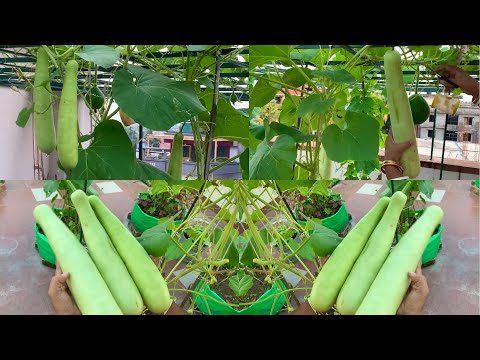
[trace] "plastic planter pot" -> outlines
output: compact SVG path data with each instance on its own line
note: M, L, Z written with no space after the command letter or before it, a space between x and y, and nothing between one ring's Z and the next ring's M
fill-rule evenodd
M349 218L347 210L344 202L342 202L342 206L339 209L334 215L321 219L322 225L338 233L342 232L345 228L349 222ZM307 221L297 220L300 225L306 225ZM294 216L297 216L296 212Z
M40 229L36 223L34 225L35 238L36 242L41 258L46 262L53 265L56 263L56 258L54 253L49 243L47 238L44 234L40 232ZM54 208L55 214L63 210L63 209L58 208Z
M130 220L135 229L141 233L159 224L159 219L155 217L151 216L147 214L142 210L138 204L138 201L136 201L133 207ZM177 225L181 224L184 220L175 220L173 224Z
M270 289L266 292L253 304L241 310L237 310L226 303L217 293L212 290L208 284L201 280L194 290L208 297L204 297L200 295L193 295L197 296L195 303L202 314L207 315L277 315L287 301L284 295L280 294L281 291L277 282L274 283ZM283 291L286 289L282 282ZM208 296L214 299L218 301L211 300ZM275 294L279 294L278 296L274 296Z

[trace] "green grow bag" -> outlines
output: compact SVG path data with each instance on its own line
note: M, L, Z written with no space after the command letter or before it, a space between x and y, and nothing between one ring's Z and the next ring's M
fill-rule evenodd
M42 259L48 263L54 265L56 264L56 258L52 248L51 247L46 236L40 232L40 229L36 223L34 225L35 238L39 253ZM57 213L63 210L59 208L54 208L54 212Z
M132 210L130 220L135 229L141 233L157 225L158 225L159 219L151 216L147 214L142 210L138 204L138 201L136 201ZM175 220L173 224L177 225L181 224L184 220Z
M322 223L321 224L326 227L338 233L342 232L345 228L349 222L349 218L347 210L344 201L342 205L337 212L333 215L323 219L321 219ZM300 225L306 225L307 221L297 220ZM297 216L296 212L294 216Z
M279 286L277 282L274 283L270 289L266 292L253 304L241 310L237 310L228 305L217 293L213 291L207 283L200 281L195 290L195 291L220 301L221 303L212 300L198 295L195 302L196 305L203 315L277 315L286 302L286 297L282 294L277 297L273 296L267 300L263 301L263 299L280 292L286 289L282 282L283 290L279 290Z

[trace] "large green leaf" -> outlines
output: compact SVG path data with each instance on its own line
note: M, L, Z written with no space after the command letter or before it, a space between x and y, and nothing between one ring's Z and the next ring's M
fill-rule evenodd
M313 261L315 258L315 253L312 248L310 244L306 243L300 250L297 254L300 257L307 260ZM288 244L293 251L295 252L299 248L301 244L299 244L296 240L292 239L288 240Z
M244 265L250 267L254 265L253 260L255 258L255 254L251 243L250 242L243 252L241 256L240 262Z
M280 114L279 121L284 124L287 125L293 125L297 123L297 118L296 113L297 107L300 102L300 98L296 96L291 96L293 97L286 97L282 103L282 110Z
M149 255L156 256L164 256L169 248L173 243L171 236L166 230L164 223L162 223L151 228L145 231L137 240L147 252Z
M112 96L122 110L139 124L153 130L169 130L173 125L190 119L194 116L206 110L199 100L194 91L193 84L185 81L176 81L147 69L137 66L129 65L127 70L123 69L116 71L112 87Z
M162 193L167 192L170 190L169 185L166 180L154 180L149 183L151 183L151 187L148 191L152 194L158 194Z
M307 134L305 134L295 128L275 122L270 123L270 128L275 131L278 135L280 135L284 134L290 136L296 143L300 143L312 141L314 138L315 140L315 135Z
M379 141L378 137L379 127L377 120L370 116L365 114L347 111L345 116L346 128L340 129L337 125L333 124L329 125L325 130L322 137L322 142L329 158L334 161L341 162L347 160L372 160L378 156L378 151Z
M314 230L311 234L308 240L309 244L312 248L316 256L326 256L331 254L340 243L342 240L335 231L328 228L319 224L315 224Z
M250 179L254 180L258 180L262 179L267 180L287 179L292 179L293 175L293 165L296 159L296 146L294 141L289 135L280 135L271 147L268 142L264 140L257 148L254 155L250 160L249 169Z
M290 54L291 59L296 60L304 61L307 62L318 56L321 50L319 49L294 49Z
M214 135L213 133L214 138L221 138L238 142L247 147L249 143L249 122L248 117L233 107L228 99L221 95L218 96L217 114L215 122ZM211 111L213 96L213 91L207 88L200 96L204 102L208 111ZM210 122L210 116L208 112L204 112L200 114L200 121Z
M347 71L343 69L339 69L341 70L327 70L314 72L315 75L327 78L336 83L349 84L354 83L355 81L355 77Z
M95 128L93 135L93 140L87 149L79 148L79 156L78 163L72 173L71 178L76 179L134 179L135 170L135 164L134 151L130 140L121 123L113 120L107 120L99 123Z
M279 90L279 89L272 86L270 84L267 80L261 79L255 84L249 96L250 102L249 106L254 107L262 107L271 101L275 96Z
M269 62L276 61L281 61L290 62L290 45L251 45L249 48L249 68L251 69Z
M263 125L251 125L249 129L251 133L255 138L259 140L263 140L265 137L265 126Z
M331 180L317 180L312 186L309 190L309 193L319 194L323 196L328 196L330 193L329 187L331 183Z
M234 292L237 296L242 296L246 294L250 289L253 285L253 280L252 276L248 275L244 271L240 271L229 279L229 286Z
M120 52L113 48L103 45L85 45L82 47L82 51L76 54L81 58L87 61L89 61L104 68L109 68L113 66L119 59Z
M351 101L348 107L348 111L355 112L368 113L375 104L374 100L372 98L368 97L359 96L355 96Z
M137 180L152 180L157 179L168 180L172 178L168 173L164 172L153 166L141 160L135 159L134 166L134 174L133 178Z
M241 154L239 159L240 161L240 166L242 173L242 179L247 180L245 179L249 179L249 148L246 148L242 154Z
M329 109L335 102L335 98L325 99L327 100L322 100L320 94L312 94L304 99L299 105L296 112L296 117L301 117L309 113L324 113L329 110Z
M225 256L225 258L229 260L228 264L226 266L229 268L233 268L238 266L239 262L239 255L238 251L234 245L232 244L227 252Z
M354 161L355 170L358 172L361 172L365 174L369 174L374 171L380 168L380 164L378 158L375 159L367 161Z
M172 241L172 243L168 248L165 254L165 261L168 261L177 259L181 258L184 254L180 248ZM194 243L193 242L192 238L188 238L181 244L182 248L186 253L192 245Z
M312 78L312 72L310 69L306 68L293 68L286 70L283 76L283 82L284 82L295 87L299 87L303 85L307 82L307 78Z

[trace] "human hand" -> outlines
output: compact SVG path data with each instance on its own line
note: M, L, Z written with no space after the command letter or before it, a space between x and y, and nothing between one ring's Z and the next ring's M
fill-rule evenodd
M410 140L402 143L396 143L393 138L392 130L390 129L387 137L385 143L385 153L384 160L391 160L400 163L400 159L403 153L414 144L414 140Z
M48 294L55 312L60 315L81 315L80 311L76 305L74 300L68 289L67 280L70 274L68 273L62 273L62 270L58 261L57 260L55 274L52 278L49 287Z
M419 262L415 273L409 271L408 275L411 279L411 283L408 291L402 303L397 311L397 315L419 315L422 313L423 307L427 299L429 292L429 290L426 278L422 273L421 266L421 262Z
M464 71L456 66L448 65L442 65L437 67L436 71L446 78L458 85L465 93L473 96L473 102L476 103L479 98L479 82L470 76ZM455 88L455 87L444 80L440 80L440 83L445 86L445 90L449 91Z

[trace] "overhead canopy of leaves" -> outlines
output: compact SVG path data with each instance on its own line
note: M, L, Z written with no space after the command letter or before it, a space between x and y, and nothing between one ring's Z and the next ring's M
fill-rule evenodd
M269 62L276 61L281 61L290 62L290 54L291 46L287 45L251 45L249 48L249 64L251 69Z

